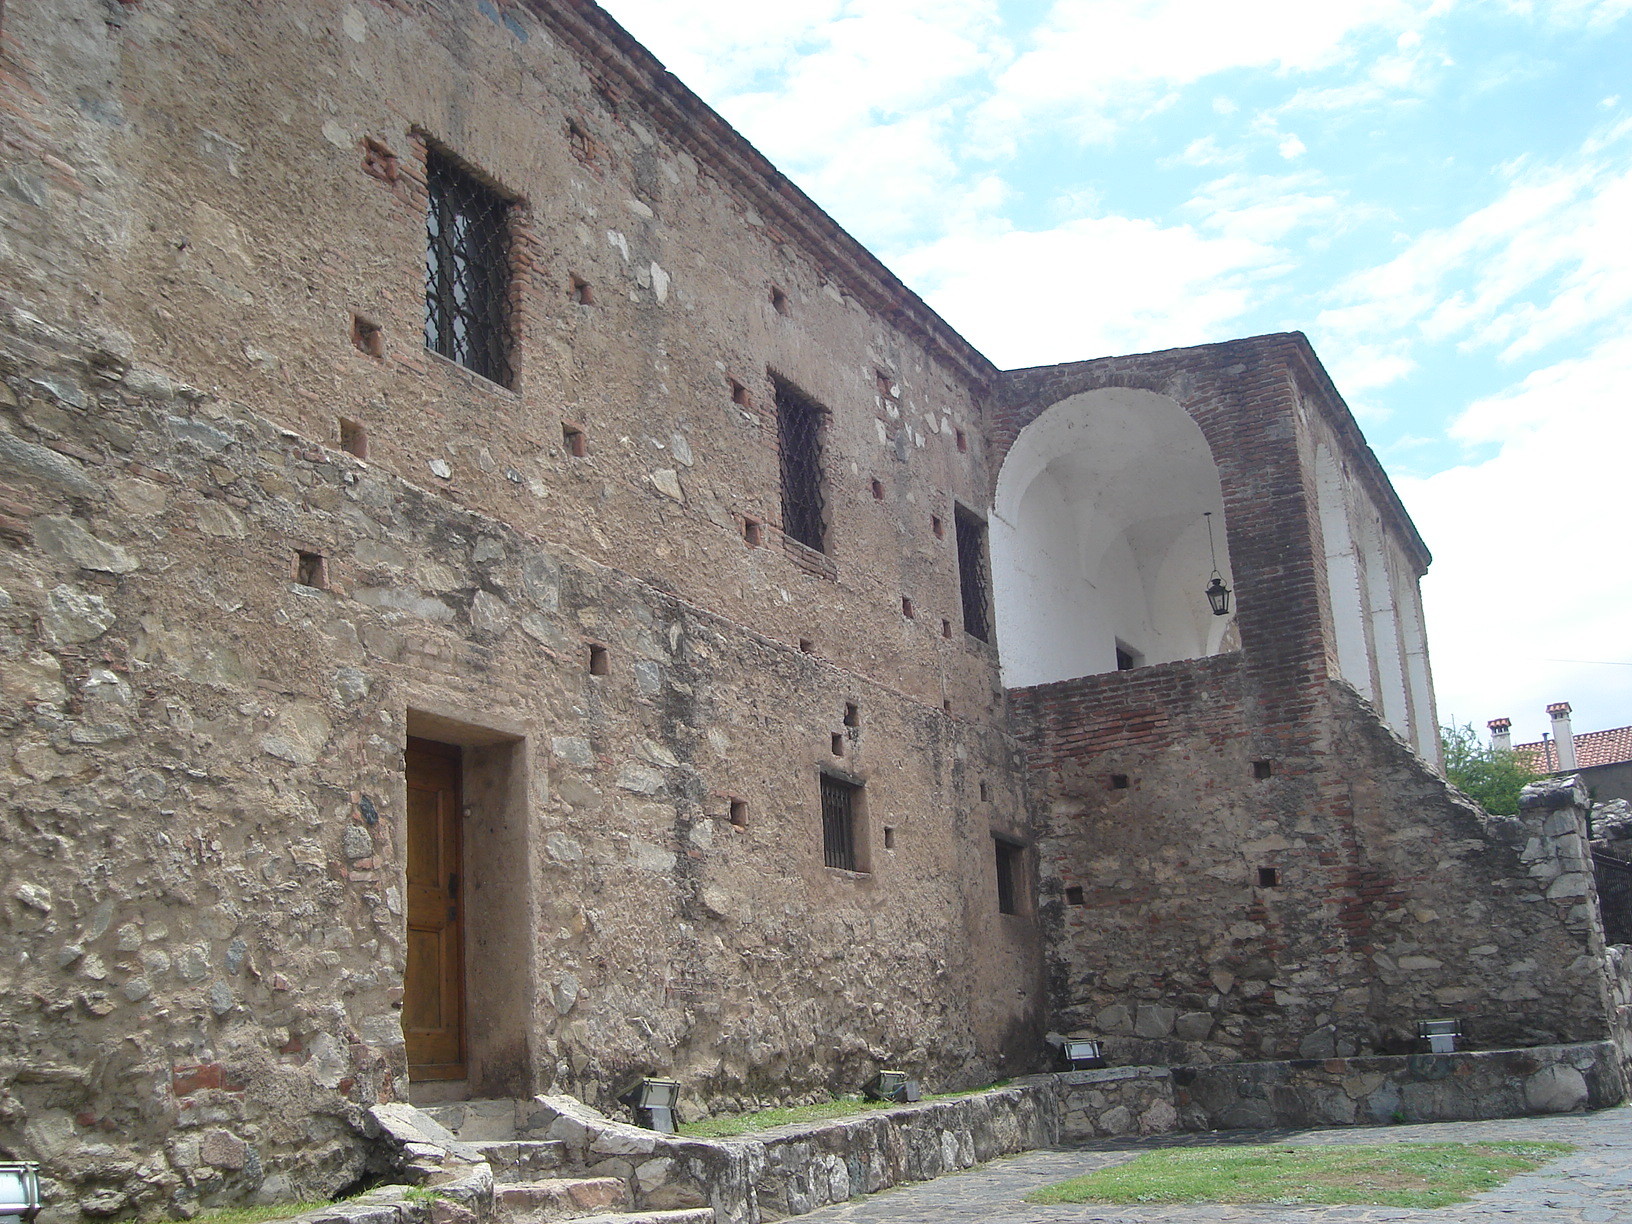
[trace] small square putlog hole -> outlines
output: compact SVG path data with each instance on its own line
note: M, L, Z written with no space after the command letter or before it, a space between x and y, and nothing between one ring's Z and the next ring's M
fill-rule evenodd
M733 378L729 378L732 402L743 408L753 408L752 397L748 387Z
M588 281L576 274L571 274L570 279L570 297L573 302L580 305L590 306L595 304L595 295L592 287Z
M912 600L908 597L903 596L901 599L901 610L904 617L911 619L915 619L915 608Z
M338 423L340 448L345 452L359 459L366 459L368 455L368 435L365 427L357 421L339 417Z
M842 733L831 733L831 754L835 757L842 757L844 754L844 737Z
M801 653L808 654L813 654L815 651L815 646L813 641L809 639L799 639L798 646Z
M763 537L763 525L761 520L745 516L743 523L743 537L747 545L751 547L760 547Z
M968 451L968 442L966 433L960 428L955 431L955 439L957 450L965 453Z
M859 706L852 702L845 702L843 724L848 727L859 727Z
M790 305L786 294L781 288L774 285L770 289L770 301L775 311L780 315L787 316L790 312Z
M605 676L609 674L609 658L607 648L601 645L590 644L588 654L588 673L595 676Z
M741 799L730 799L729 804L729 821L732 826L741 829L746 828L748 824L748 805L746 801Z
M936 515L931 515L931 524L933 533L936 539L940 539L944 538L944 524L942 519Z
M328 585L326 558L320 553L297 550L295 554L295 580L297 584L315 589L326 589Z
M573 422L563 422L562 427L563 445L567 454L572 457L581 458L587 456L587 438L585 432L581 426Z
M1253 775L1255 779L1260 780L1267 779L1273 776L1273 763L1268 760L1253 761Z
M884 837L884 847L887 851L895 849L896 835L896 829L892 826L885 826L883 831Z
M1130 779L1128 775L1117 773L1110 774L1110 785L1112 789L1127 789L1130 785Z
M359 351L372 358L381 359L384 355L384 340L382 328L376 323L360 315L354 313L352 317L351 332L352 343Z
M875 478L871 480L871 490L872 496L875 501L883 501L885 497L885 490L882 482Z
M941 636L945 639L951 639L952 635L952 627L949 619L943 618L941 621Z
M1262 888L1271 888L1279 886L1279 873L1277 868L1271 867L1258 867L1257 872L1257 878L1258 886Z
M1085 902L1084 889L1080 886L1068 886L1065 890L1065 903L1070 906L1083 906Z

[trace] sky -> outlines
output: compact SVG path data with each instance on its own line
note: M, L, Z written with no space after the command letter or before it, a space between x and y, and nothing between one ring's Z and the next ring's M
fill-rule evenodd
M1309 336L1436 557L1423 586L1441 723L1474 724L1507 715L1521 743L1550 731L1545 705L1569 700L1577 732L1632 725L1632 535L1620 521L1632 512L1632 0L872 0L602 0L616 19L1000 367L1013 368L1299 329Z

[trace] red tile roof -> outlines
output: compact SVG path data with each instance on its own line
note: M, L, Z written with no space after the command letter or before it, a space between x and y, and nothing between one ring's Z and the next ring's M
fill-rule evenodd
M1578 768L1588 768L1632 761L1632 726L1573 735ZM1513 750L1519 757L1527 758L1532 768L1540 772L1553 772L1558 769L1556 746L1547 740L1514 745Z

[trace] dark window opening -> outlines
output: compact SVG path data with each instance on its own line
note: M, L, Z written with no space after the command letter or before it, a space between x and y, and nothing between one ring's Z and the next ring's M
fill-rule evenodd
M843 718L843 724L848 727L859 727L859 708L856 703L845 703L845 710Z
M756 519L745 516L743 527L743 536L746 543L751 547L759 547L762 541L762 523Z
M1257 869L1258 885L1263 888L1277 887L1279 884L1278 869L1269 867L1261 867Z
M427 150L426 172L429 201L427 221L425 341L426 347L508 388L514 380L509 358L509 201L465 171L448 156L433 148Z
M599 645L591 645L589 649L588 668L589 674L597 676L605 676L609 674L609 660L607 648Z
M943 618L941 621L941 634L944 639L950 639L952 636L952 628L950 620Z
M952 714L952 703L950 699L943 699L942 705L943 713L949 716Z
M831 733L831 754L836 757L842 757L844 754L844 737L842 733Z
M1130 785L1130 780L1128 775L1116 773L1110 776L1110 784L1113 789L1127 789Z
M915 618L915 610L913 602L909 597L903 596L901 599L901 607L902 615L909 619Z
M1261 780L1270 778L1273 774L1273 766L1271 762L1267 760L1259 760L1253 762L1253 771L1255 779Z
M1141 664L1142 658L1136 651L1117 640L1115 647L1116 670L1122 671L1135 669Z
M981 802L990 802L991 798L991 789L989 783L983 780L979 784L979 794Z
M964 628L967 633L983 642L989 640L990 630L988 611L989 584L986 561L986 524L959 506L955 512L960 588Z
M1020 913L1021 879L1021 867L1023 860L1023 846L994 835L998 908L1000 913L1013 915Z
M937 539L944 538L944 525L942 519L938 516L932 514L931 519L932 530L934 535Z
M824 551L825 535L821 433L825 409L790 385L777 378L775 385L781 482L783 531L786 536L817 551Z
M896 831L893 826L885 826L883 831L884 835L884 848L892 851L895 847Z
M1084 889L1080 886L1068 886L1065 890L1065 900L1067 905L1074 906L1083 906L1085 902Z
M824 860L826 866L849 871L862 871L857 857L860 786L822 773L820 780L820 791L822 808Z
M729 821L732 826L739 828L746 828L748 823L748 806L746 801L741 799L730 799L729 804Z
M296 550L295 581L300 585L312 588L323 589L328 586L325 557L319 553Z

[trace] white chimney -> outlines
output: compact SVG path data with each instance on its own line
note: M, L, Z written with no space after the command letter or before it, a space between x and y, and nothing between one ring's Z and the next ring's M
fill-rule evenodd
M1557 754L1558 772L1572 772L1578 769L1570 720L1571 706L1566 701L1547 705L1547 711L1552 721L1553 733Z
M1511 732L1511 720L1504 717L1490 720L1487 724L1491 737L1492 748L1499 751L1511 751L1512 747Z

